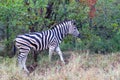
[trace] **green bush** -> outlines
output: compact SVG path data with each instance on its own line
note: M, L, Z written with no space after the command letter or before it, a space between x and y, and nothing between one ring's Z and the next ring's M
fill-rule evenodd
M10 50L11 46L11 44L16 36L19 34L29 33L29 27L34 27L35 29L35 31L40 31L48 29L52 27L52 25L56 25L55 24L65 20L69 20L73 19L76 20L76 24L82 36L86 37L82 39L72 38L74 37L70 36L66 38L65 39L61 45L61 48L64 50L80 50L89 49L90 51L97 52L101 51L104 52L115 52L120 50L120 45L119 47L120 39L120 33L119 35L120 29L119 30L120 22L120 17L119 19L120 13L119 14L120 7L119 0L106 0L108 1L101 0L97 0L97 2L95 6L96 8L96 16L92 19L92 23L90 21L88 13L89 13L89 6L85 5L85 4L80 2L77 0L64 0L60 1L48 0L21 0L23 1L17 0L9 1L5 0L1 0L0 3L0 22L2 22L5 27L5 29L6 37L4 45L5 44L10 46L6 47ZM51 7L50 11L46 10ZM93 26L90 26L90 22L92 25ZM48 15L49 12L49 17Z

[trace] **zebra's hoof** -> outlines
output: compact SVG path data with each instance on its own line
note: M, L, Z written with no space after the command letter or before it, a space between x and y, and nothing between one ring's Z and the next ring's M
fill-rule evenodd
M37 64L34 64L27 66L27 68L31 74L34 70L35 70L38 65Z

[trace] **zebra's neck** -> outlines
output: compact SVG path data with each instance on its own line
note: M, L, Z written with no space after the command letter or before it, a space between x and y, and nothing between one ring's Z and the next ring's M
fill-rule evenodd
M62 40L68 33L68 25L66 23L62 23L57 25L54 27L55 34L59 40L59 41L63 41Z

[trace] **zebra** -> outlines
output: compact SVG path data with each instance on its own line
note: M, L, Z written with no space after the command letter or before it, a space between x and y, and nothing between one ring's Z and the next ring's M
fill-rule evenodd
M73 20L68 20L70 21L65 21L56 25L51 29L44 31L40 32L36 32L28 33L22 35L18 35L15 39L14 43L15 47L13 48L17 48L17 49L19 52L17 60L18 58L18 65L20 68L21 69L22 69L28 73L29 73L29 71L26 66L27 55L29 54L30 50L40 51L42 50L49 49L49 61L51 61L51 59L53 52L57 52L60 57L60 59L65 65L65 62L63 58L62 52L59 46L64 37L68 35L69 34L74 35L72 36L78 37L80 38L81 36L75 24L75 21Z

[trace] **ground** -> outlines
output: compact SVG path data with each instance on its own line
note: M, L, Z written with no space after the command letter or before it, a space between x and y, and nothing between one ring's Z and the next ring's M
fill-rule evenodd
M59 59L53 59L52 62L49 62L48 56L45 56L41 58L38 62L38 64L35 70L28 75L23 71L19 71L18 67L16 65L16 58L6 58L0 57L0 80L120 80L120 53L111 53L103 55L104 54L91 54L87 52L75 51L67 51L69 52L64 52L64 55L66 63L65 65L61 63ZM53 57L55 57L54 55ZM28 62L27 64L29 64Z

